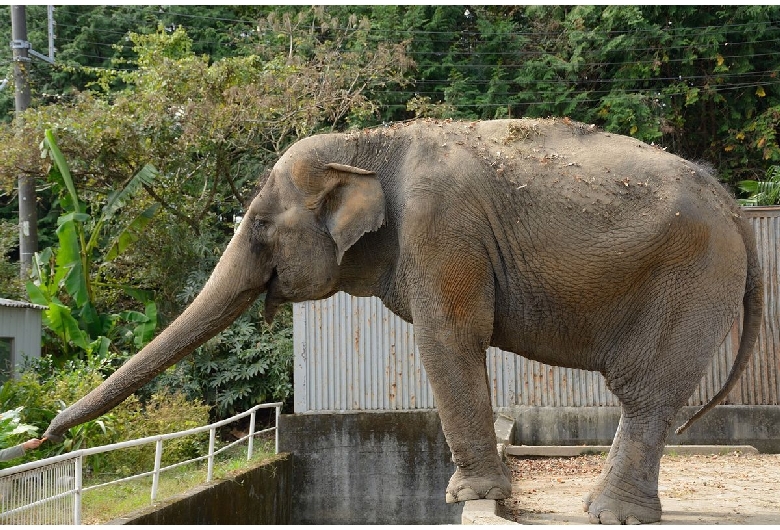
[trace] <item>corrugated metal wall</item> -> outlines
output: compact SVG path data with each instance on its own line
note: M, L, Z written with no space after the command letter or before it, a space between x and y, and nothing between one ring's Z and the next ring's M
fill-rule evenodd
M753 223L764 279L764 314L761 332L754 354L739 385L729 396L729 401L736 404L777 405L780 401L780 334L778 329L780 313L780 288L778 243L780 245L780 208L746 208L746 214ZM728 338L736 344L736 331Z
M342 292L326 300L294 304L295 387L295 412L365 410L402 410L432 408L436 405L413 338L413 327L394 315L377 298L355 298ZM494 407L518 405L545 406L615 406L619 403L606 386L600 373L548 366L490 347L486 360ZM778 255L776 244L780 239L780 210L752 208L745 212L754 224L765 281L765 302L764 321L754 355L740 383L729 396L727 404L777 405L780 397L778 339ZM736 323L688 404L693 405L703 404L721 388L731 368L738 344L739 330Z
M16 365L22 362L24 357L36 358L40 357L41 343L41 313L43 306L8 300L0 298L0 337L12 339L13 350L12 355L12 362Z

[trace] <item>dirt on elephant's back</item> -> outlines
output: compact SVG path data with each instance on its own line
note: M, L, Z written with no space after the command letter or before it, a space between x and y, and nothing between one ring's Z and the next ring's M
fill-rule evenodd
M748 455L731 453L719 455L663 456L661 463L659 490L663 511L661 524L780 524L780 455L770 454ZM588 516L582 509L582 499L599 475L605 459L605 455L586 455L572 458L526 457L507 457L507 463L513 474L513 498L504 501L505 517L523 524L588 524Z

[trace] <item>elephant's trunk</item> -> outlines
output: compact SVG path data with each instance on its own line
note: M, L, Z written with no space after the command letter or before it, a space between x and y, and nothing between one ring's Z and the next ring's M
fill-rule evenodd
M61 441L65 432L72 427L96 418L107 412L168 367L174 364L225 328L250 305L265 288L265 280L261 272L252 268L249 246L240 242L241 234L240 229L238 234L234 237L202 291L185 311L167 328L98 387L54 418L43 436L54 441Z

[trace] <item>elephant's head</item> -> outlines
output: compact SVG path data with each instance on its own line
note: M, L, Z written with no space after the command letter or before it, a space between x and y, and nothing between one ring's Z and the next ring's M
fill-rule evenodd
M292 147L276 164L263 188L250 205L237 231L199 295L172 324L96 389L58 415L51 423L45 435L48 439L59 440L67 429L97 417L114 407L147 382L225 328L262 293L266 292L264 318L270 323L281 303L323 298L337 292L342 257L365 232L378 230L385 220L385 198L379 181L373 172L328 160L314 159L303 141Z

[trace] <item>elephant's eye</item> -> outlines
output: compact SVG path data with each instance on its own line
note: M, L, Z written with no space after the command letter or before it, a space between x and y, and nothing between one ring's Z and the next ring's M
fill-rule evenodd
M260 237L265 238L270 236L273 230L273 223L267 218L258 216L253 218L252 223L252 230L255 235Z

